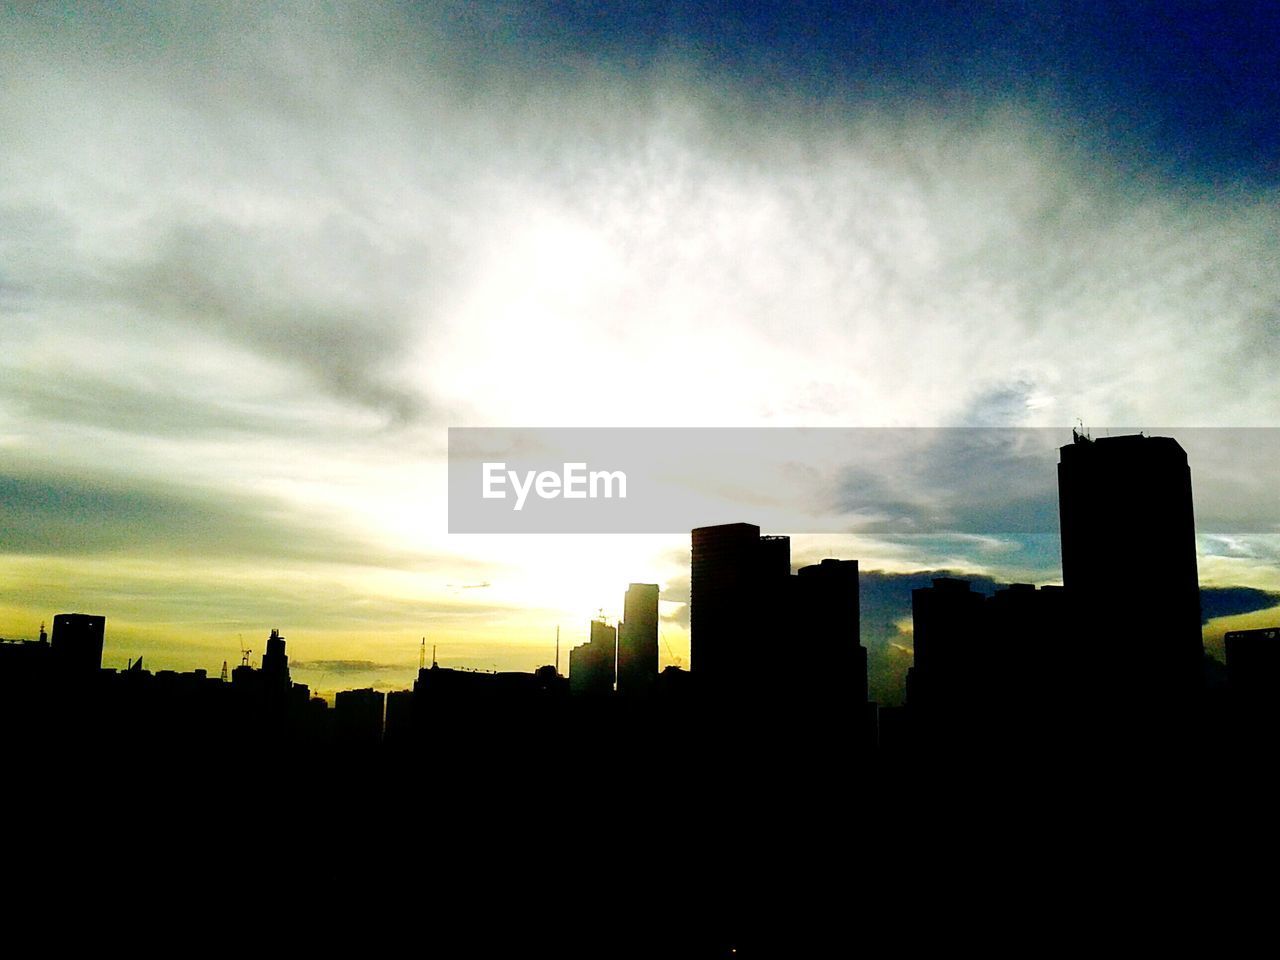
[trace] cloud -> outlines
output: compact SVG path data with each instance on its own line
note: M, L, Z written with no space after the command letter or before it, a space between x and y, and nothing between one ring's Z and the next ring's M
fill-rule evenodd
M421 412L423 397L405 385L396 383L389 368L410 344L411 308L398 299L411 297L414 288L400 289L409 271L395 269L405 257L423 263L429 259L425 251L387 250L368 227L334 218L316 228L252 228L219 221L168 227L142 262L119 264L104 293L163 322L179 322L229 338L280 363L300 366L336 396L386 411L396 423L412 420Z
M230 558L264 561L300 561L405 567L425 560L366 541L335 517L307 516L297 507L262 497L232 494L222 489L167 488L157 483L11 473L0 476L0 539L8 555L49 556L139 555L151 558L186 559Z
M404 423L438 407L499 419L635 421L648 412L666 420L685 412L712 423L788 421L824 410L834 421L931 423L1028 417L1040 422L1128 418L1253 420L1278 412L1238 401L1267 372L1258 355L1275 315L1277 284L1266 263L1277 212L1268 194L1203 197L1154 178L1128 177L1060 131L1032 98L907 106L891 98L834 114L805 99L759 100L745 73L583 67L578 77L508 53L565 49L568 40L508 8L463 17L380 5L330 19L289 7L224 14L125 12L104 25L86 16L60 36L38 17L17 20L27 96L11 105L11 209L48 209L52 229L32 248L30 216L15 214L10 283L30 312L83 315L141 340L168 326L224 341L309 377L312 388ZM585 362L610 363L620 388L586 411L566 385ZM655 397L646 372L659 365L688 391L682 398ZM673 27L626 38L627 46L675 43ZM1215 389L1213 372L1230 367L1238 390ZM86 136L103 145L96 168L82 154ZM84 57L89 35L101 27L111 40ZM484 58L479 40L506 39ZM1199 332L1211 317L1217 334L1205 342ZM660 63L680 63L677 43Z
M264 579L336 562L417 570L424 554L450 569L437 583L400 582L379 615L357 591L335 593L370 623L419 617L462 576L492 580L493 609L456 614L476 625L504 610L520 571L493 572L444 533L438 469L444 425L892 425L1129 423L1272 424L1280 417L1273 371L1280 302L1273 241L1280 229L1274 159L1276 100L1262 14L1222 23L1202 50L1146 9L1101 30L1093 13L1029 15L852 11L849 5L819 5L822 23L773 10L670 4L654 12L539 4L368 4L323 12L308 4L146 4L6 8L0 115L0 449L4 454L4 541L18 563L45 549L64 560L80 554L261 559ZM988 490L978 460L927 446L887 471L848 476L831 501L909 515L925 506L962 530L1034 529L1051 522L1053 485L1016 450L997 451L1008 473ZM950 548L887 538L878 542L905 570L946 565L985 570L994 543L975 537ZM297 596L264 600L337 609L320 575ZM871 604L881 648L904 646L890 613ZM1203 83L1165 83L1178 62Z
M1251 587L1236 586L1224 587L1202 586L1200 591L1202 618L1202 623L1207 624L1213 619L1241 615L1280 606L1280 590L1264 590Z
M368 673L382 671L403 671L403 665L394 665L365 660L351 660L294 660L290 662L291 669L309 670L331 674Z
M264 403L246 402L248 398L220 393L203 396L189 380L186 384L158 382L152 379L129 383L115 372L87 371L73 368L60 371L56 379L34 370L11 370L0 387L0 397L27 422L38 422L53 428L64 425L81 426L116 434L173 439L200 437L272 436L283 437L310 436L315 441L324 426ZM331 434L338 425L330 424L327 429Z

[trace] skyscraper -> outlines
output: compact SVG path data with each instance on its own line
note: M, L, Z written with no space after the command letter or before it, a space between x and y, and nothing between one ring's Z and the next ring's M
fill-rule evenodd
M290 685L290 676L284 638L280 635L278 629L273 628L268 638L266 650L262 658L261 669L263 681L268 689L277 690L282 689L287 690Z
M818 668L813 671L815 684L829 697L837 698L846 704L864 704L868 697L867 652L860 644L859 561L827 558L818 563L800 568L795 579L795 603L799 642L808 655L816 659Z
M761 538L759 527L744 522L693 529L692 538L690 635L691 639L691 668L701 689L712 694L745 693L764 672L767 646L777 627L776 617L785 605L781 602L789 573L789 540L784 537Z
M624 696L647 696L652 692L658 674L658 609L659 585L634 583L629 586L624 599L624 618L619 628L617 658L617 692Z
M936 715L954 719L959 711L978 697L975 683L979 672L984 596L972 591L969 581L952 578L935 578L931 587L912 590L912 609L914 662L908 674L907 701L918 713L922 711L932 720Z
M104 642L105 616L74 614L59 614L54 617L51 645L53 655L62 669L78 673L91 673L100 669Z
M1224 639L1227 675L1232 694L1239 701L1250 704L1270 704L1273 709L1280 710L1280 627L1226 632Z
M1073 443L1061 448L1058 470L1064 586L1074 614L1078 642L1092 644L1098 677L1110 693L1125 700L1190 696L1201 678L1203 650L1191 478L1185 450L1172 438L1136 435L1091 439L1076 433Z
M617 632L614 626L598 619L591 622L589 643L573 648L570 652L570 667L569 678L570 692L576 695L607 696L613 692L617 651Z

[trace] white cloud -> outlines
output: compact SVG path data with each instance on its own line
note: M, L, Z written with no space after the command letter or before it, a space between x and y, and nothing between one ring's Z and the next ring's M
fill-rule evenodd
M107 25L6 14L0 193L0 296L5 450L87 469L110 454L107 470L190 483L225 482L345 510L354 524L431 551L458 549L442 533L440 458L445 425L925 425L988 420L1001 423L1272 424L1280 411L1272 364L1280 291L1273 253L1280 213L1274 194L1198 194L1164 181L1123 176L1030 106L996 104L955 115L884 111L848 116L781 98L770 104L685 73L583 74L579 82L473 62L435 25L412 24L379 4L333 20L239 7L229 14L146 7ZM140 414L167 396L205 406L240 425L231 438ZM72 403L90 374L101 379L103 404Z

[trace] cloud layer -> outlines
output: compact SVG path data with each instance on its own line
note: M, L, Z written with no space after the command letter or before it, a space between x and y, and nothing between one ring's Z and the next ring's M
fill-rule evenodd
M808 20L774 7L667 4L652 14L536 4L370 4L322 13L310 5L45 5L4 11L0 85L0 464L6 479L5 563L130 543L169 550L192 515L191 550L247 557L264 538L291 545L259 560L271 571L308 563L413 571L453 565L453 575L381 579L376 596L425 603L454 599L449 582L491 582L495 605L513 605L538 583L537 552L449 538L443 533L443 429L450 425L1060 425L1075 422L1231 426L1275 424L1280 408L1272 365L1280 319L1273 71L1262 10L1187 32L1147 6L1102 25L1056 15L850 14L840 5L810 5ZM636 549L629 580L678 579L667 546ZM10 607L8 623L53 601L37 590ZM592 559L559 553L564 581L581 580ZM72 522L58 504L93 504L101 524ZM968 569L988 570L992 556L968 545Z

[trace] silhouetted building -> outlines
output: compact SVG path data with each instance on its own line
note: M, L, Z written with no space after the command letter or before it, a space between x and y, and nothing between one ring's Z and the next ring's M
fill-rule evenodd
M531 673L513 671L489 672L441 667L434 662L431 667L419 669L413 690L418 705L491 704L496 701L515 702L562 697L569 692L567 680L556 673L554 666L544 666Z
M983 626L980 694L988 704L1008 708L1003 728L991 731L992 736L1020 738L1027 747L1076 733L1082 701L1081 678L1089 664L1088 653L1073 635L1065 588L1017 583L997 590L985 603L985 622Z
M674 665L669 665L660 672L656 685L656 691L659 698L666 702L683 703L692 698L692 677L690 673Z
M47 636L42 626L39 640L12 640L0 639L0 684L6 681L19 683L34 670L46 670L51 665L52 653Z
M1072 685L1081 668L1081 645L1072 642L1066 594L1063 587L1049 585L1038 588L1031 584L1015 583L999 589L986 602L986 631L993 673L999 674L996 695L1018 694L1033 699L1063 695L1078 697L1081 692Z
M599 620L591 622L590 641L571 650L569 682L570 692L575 695L608 696L613 692L617 651L617 630L612 626Z
M914 663L907 676L907 718L881 713L882 741L884 723L901 723L900 731L890 731L890 740L906 731L932 745L990 745L998 741L1001 747L1033 748L1065 733L1080 709L1076 678L1080 670L1080 647L1073 641L1064 588L1014 583L987 597L972 590L968 580L936 577L933 586L912 591L914 647Z
M868 650L860 644L859 561L829 558L799 569L792 581L787 612L793 619L796 649L802 651L809 668L790 693L794 712L820 724L836 750L854 746L864 750L873 749L876 741L876 706L868 700Z
M278 629L273 628L268 638L266 651L263 655L261 663L262 681L267 687L275 689L288 689L290 682L290 676L288 664L288 658L285 652L285 639L279 633Z
M1072 444L1062 447L1058 467L1063 578L1081 641L1099 645L1089 656L1099 661L1104 694L1119 699L1184 699L1195 695L1201 681L1203 651L1191 479L1186 453L1173 438L1136 435L1090 439L1077 433Z
M651 694L658 675L658 611L659 585L634 583L629 586L624 599L624 617L618 632L617 673L617 692L623 696L647 696Z
M1227 632L1224 637L1228 686L1233 697L1248 704L1269 703L1280 710L1280 628L1267 628Z
M764 578L784 578L790 576L790 538L786 536L770 535L761 535L757 545L759 572Z
M314 740L322 735L325 719L310 702L310 691L308 685L291 682L284 639L276 628L271 630L259 670L244 662L232 669L230 686L240 719L247 733L251 733L265 749L267 744L281 744L287 741Z
M390 691L386 696L386 707L384 731L384 738L388 743L397 742L412 735L414 722L414 694L412 690Z
M815 685L824 688L823 693L849 703L865 704L868 698L867 651L860 643L859 561L828 558L816 564L800 568L795 579L794 613L799 641L813 667Z
M695 528L692 532L691 589L690 603L691 665L700 691L713 695L746 694L763 684L769 646L783 627L790 563L788 537L761 537L758 526L742 523Z
M52 636L52 651L60 669L82 674L93 673L101 669L105 624L105 617L101 616L78 614L59 614L54 617Z
M372 746L381 741L383 729L384 694L371 688L365 688L338 692L335 697L334 720L338 742L350 746Z
M984 595L972 591L968 581L952 578L935 578L931 587L912 590L912 601L914 661L907 678L907 703L913 710L933 716L947 714L953 719L957 711L967 711L982 693L977 682L981 651Z

